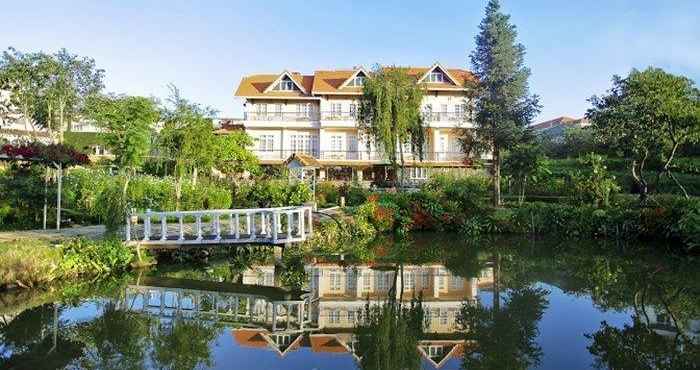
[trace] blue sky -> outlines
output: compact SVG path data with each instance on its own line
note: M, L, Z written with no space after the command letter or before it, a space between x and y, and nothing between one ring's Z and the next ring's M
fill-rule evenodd
M107 89L112 92L164 97L171 82L178 86L186 97L219 110L221 117L241 116L241 102L233 98L233 91L244 74L288 70L304 72L327 68L340 68L372 64L429 65L436 61L450 67L468 67L468 55L474 47L474 37L487 0L437 1L252 1L38 1L22 0L3 3L0 30L0 49L13 46L23 51L54 51L63 46L74 53L93 57L107 72ZM502 0L503 7L519 29L519 39L527 48L526 62L532 70L531 91L539 95L544 106L539 121L562 115L581 116L588 107L587 98L605 91L613 74L627 74L630 69L653 65L700 81L700 0L592 0L586 1Z

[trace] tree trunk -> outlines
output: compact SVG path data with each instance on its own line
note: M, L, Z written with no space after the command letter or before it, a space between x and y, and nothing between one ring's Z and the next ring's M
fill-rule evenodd
M683 186L678 180L672 173L670 169L670 165L675 156L679 144L675 143L669 156L663 167L662 174L667 174L674 182L679 188L682 192L685 198L686 199L690 199L688 194L686 190Z
M193 185L195 185L197 184L198 174L198 170L196 167L193 169L192 176L192 181Z
M640 168L639 175L637 172L637 161L635 158L632 162L631 170L632 176L636 182L639 188L639 193L640 197L639 199L640 203L644 203L646 201L648 192L648 186L646 182L643 178L641 173L642 165Z
M521 182L521 189L519 200L519 205L521 205L524 203L525 195L526 180L524 177Z
M47 230L47 224L48 202L48 193L49 171L49 166L46 166L45 170L44 187L44 194L43 215L43 230Z
M64 140L64 116L65 104L66 103L62 102L59 105L59 134L58 136L59 140L59 144L62 144Z
M500 253L496 253L493 257L493 308L494 312L500 311L500 262L501 256L500 258Z
M56 230L60 230L61 216L61 204L62 182L62 164L58 164L57 177L57 189L56 212Z
M493 203L494 207L500 207L502 203L501 200L500 177L501 178L500 174L501 166L500 149L498 145L494 145L493 156Z

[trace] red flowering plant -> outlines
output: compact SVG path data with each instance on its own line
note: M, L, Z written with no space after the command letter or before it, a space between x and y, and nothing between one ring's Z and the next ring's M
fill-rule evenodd
M84 165L90 163L89 157L85 154L78 151L69 146L62 144L53 144L31 143L19 145L5 144L0 149L0 156L3 155L11 159L18 160L28 160L40 162L46 164L59 164L65 167L77 165Z

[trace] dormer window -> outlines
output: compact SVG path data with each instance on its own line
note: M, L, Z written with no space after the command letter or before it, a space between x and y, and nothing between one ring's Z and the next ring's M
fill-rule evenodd
M435 71L430 72L430 74L426 77L427 82L436 83L441 83L445 81L445 79L444 74L440 71L435 70Z
M296 89L296 87L294 83L289 77L285 76L285 78L281 80L278 84L274 89L274 90L281 91L292 91Z
M359 87L363 86L366 78L364 75L359 75L355 77L348 83L348 86L353 87Z

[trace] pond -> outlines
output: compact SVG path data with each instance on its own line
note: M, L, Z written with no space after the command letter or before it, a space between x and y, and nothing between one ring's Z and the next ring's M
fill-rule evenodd
M415 234L405 241L378 241L368 254L302 256L289 248L282 256L265 247L243 248L211 257L208 262L161 263L158 267L141 273L92 281L70 282L49 290L0 293L0 368L21 369L210 369L391 369L396 368L431 369L576 369L603 368L630 369L694 369L700 364L700 272L689 258L665 257L638 252L639 245L505 238L469 241L458 235Z

